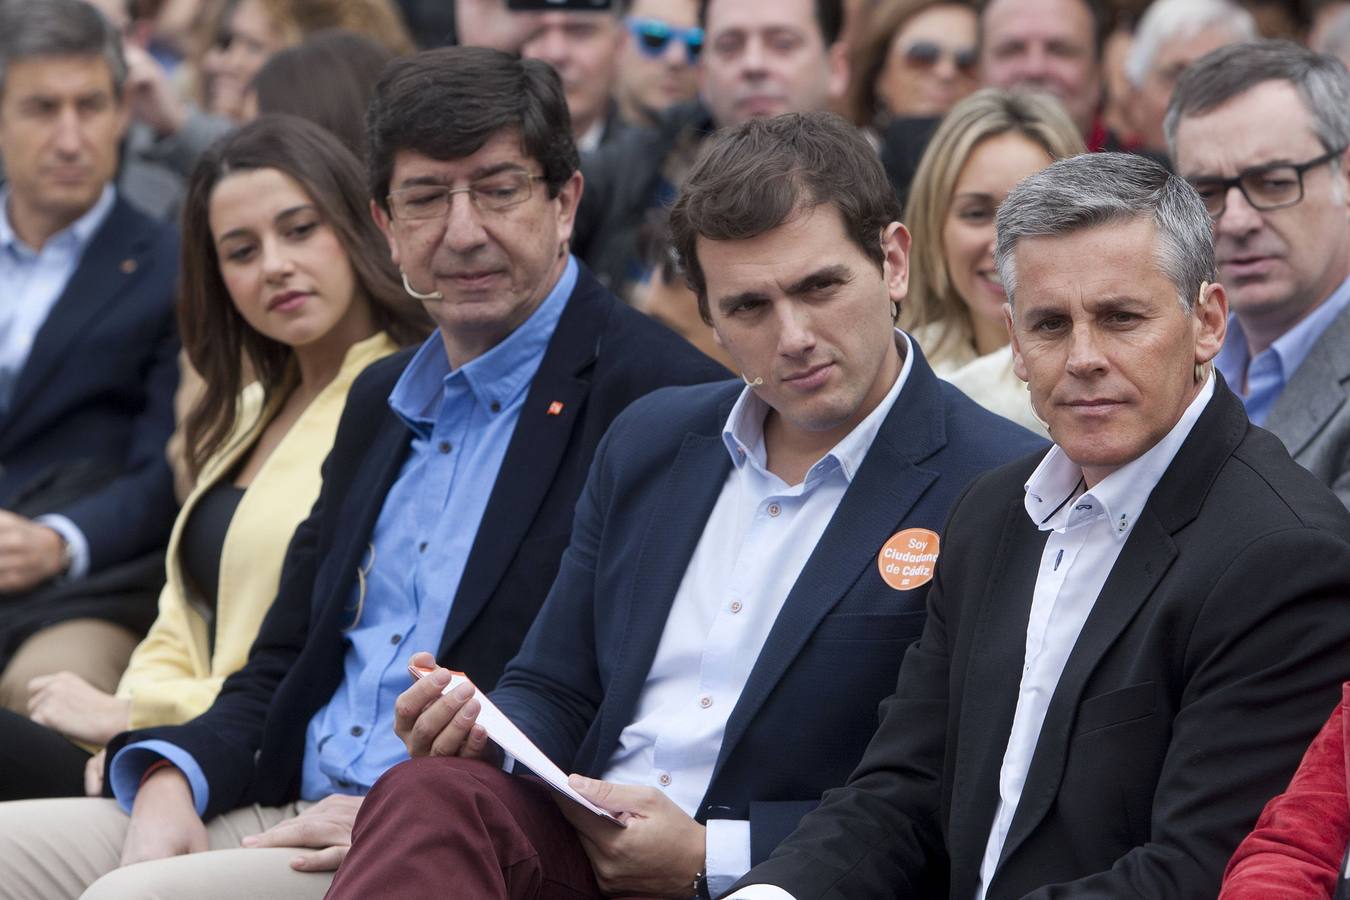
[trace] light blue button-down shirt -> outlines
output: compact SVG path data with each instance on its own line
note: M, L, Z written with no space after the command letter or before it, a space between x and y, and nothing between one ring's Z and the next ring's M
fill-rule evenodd
M831 450L811 466L801 484L790 485L768 470L762 427L769 408L749 387L742 392L725 425L722 438L733 463L676 593L631 723L620 734L619 745L603 774L606 781L655 787L693 817L709 786L730 717L774 623L807 560L828 525L909 376L914 355L906 336L897 331L897 339L905 349L905 362L894 384L878 406ZM750 822L712 819L707 824L705 869L710 891L716 897L751 867Z
M1350 302L1350 279L1346 279L1328 299L1254 358L1250 358L1246 337L1236 316L1230 314L1225 342L1214 363L1231 388L1243 402L1250 420L1257 425L1264 425L1272 407L1296 371L1323 333Z
M0 191L0 416L7 410L14 386L27 361L36 336L65 290L93 237L105 221L115 203L115 190L108 184L92 207L68 227L49 238L39 251L29 247L15 232L9 214L9 191ZM65 516L49 515L36 520L58 531L69 547L70 565L65 576L77 579L87 572L89 555L87 539L76 525Z
M413 649L438 646L484 512L531 383L578 278L578 264L570 257L559 281L532 316L497 346L456 370L451 371L440 334L433 334L414 356L390 394L389 404L411 432L411 452L385 499L363 565L368 567L364 600L354 577L349 608L361 611L348 637L343 679L331 699L308 723L301 784L301 798L313 801L334 793L364 794L385 771L408 756L393 728L395 699L410 685L405 661ZM170 759L188 778L199 815L207 808L209 787L198 764L186 753L162 741L147 741L123 748L111 769L111 785L121 805L129 810L142 772L158 755Z

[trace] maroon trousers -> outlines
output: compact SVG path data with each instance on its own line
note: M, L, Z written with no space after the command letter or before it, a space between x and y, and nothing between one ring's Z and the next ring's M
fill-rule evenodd
M537 779L512 776L485 762L452 758L429 758L400 763L380 778L362 804L354 826L352 846L327 895L328 900L378 900L382 898L446 898L450 900L595 900L601 896L589 861L572 826L558 810L553 789Z

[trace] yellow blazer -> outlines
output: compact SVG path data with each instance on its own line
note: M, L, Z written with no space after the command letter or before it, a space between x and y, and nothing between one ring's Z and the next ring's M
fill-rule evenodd
M368 365L399 348L382 332L348 348L338 375L314 398L274 450L243 495L225 536L220 565L214 653L209 653L206 622L189 601L179 551L183 527L202 495L226 476L253 447L265 424L261 386L252 384L241 395L239 426L223 446L203 467L202 473L175 521L167 551L166 583L160 597L158 615L144 640L135 649L116 693L131 700L130 729L182 723L205 711L214 700L225 678L243 666L261 623L276 594L285 553L295 528L309 513L321 490L321 464L331 448L352 380Z

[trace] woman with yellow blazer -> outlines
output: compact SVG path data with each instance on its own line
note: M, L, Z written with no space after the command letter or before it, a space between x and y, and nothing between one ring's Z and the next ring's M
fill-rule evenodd
M105 694L67 671L30 682L29 717L0 716L0 800L95 792L101 767L90 754L122 730L187 721L211 705L225 678L242 666L279 584L282 563L292 534L319 495L321 465L332 443L349 388L362 368L404 345L417 342L430 330L423 313L404 294L380 236L368 214L360 164L336 139L317 125L289 116L263 117L223 139L203 157L192 177L185 209L179 325L188 357L206 386L185 422L188 463L197 480L172 529L158 618L135 651L115 696ZM257 381L243 386L245 362Z

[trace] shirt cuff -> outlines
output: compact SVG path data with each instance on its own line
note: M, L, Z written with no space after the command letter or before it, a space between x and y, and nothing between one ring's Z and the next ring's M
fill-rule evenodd
M796 898L774 884L752 884L729 896L724 900L796 900ZM709 891L715 898L715 893Z
M76 524L65 516L57 514L48 514L37 517L34 521L55 531L61 536L67 545L69 557L69 566L60 578L64 580L73 580L81 578L87 574L89 566L89 547L87 539Z
M749 885L723 899L725 900L796 900L793 896L781 888L771 885L761 885Z
M209 798L209 787L203 771L191 754L179 747L163 740L147 740L124 746L114 757L109 769L109 779L115 798L124 812L131 813L135 797L140 787L140 781L147 769L159 759L167 759L185 775L191 788L195 809L199 817L204 816Z
M706 822L706 848L705 871L710 895L716 897L725 892L751 868L751 843L750 822L746 820L711 819Z

